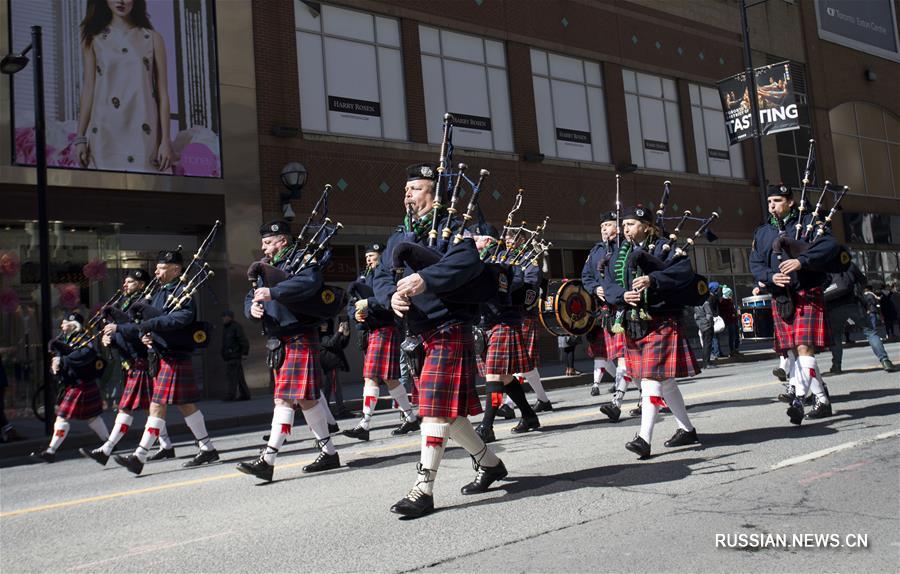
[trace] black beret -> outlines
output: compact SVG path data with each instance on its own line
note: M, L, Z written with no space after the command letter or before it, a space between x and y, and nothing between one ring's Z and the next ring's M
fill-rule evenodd
M610 222L615 222L617 219L617 212L614 210L610 211L604 212L601 223Z
M384 251L384 246L378 243L374 243L367 247L364 253L368 254L369 253L376 253L380 254Z
M164 250L159 252L157 260L157 263L170 264L174 264L183 265L184 262L182 252L175 250Z
M792 192L791 188L781 183L777 185L769 185L767 191L767 197L777 196L781 197L790 198L792 197Z
M627 208L623 211L621 218L623 220L628 219L632 219L641 221L652 224L654 222L655 214L653 211L645 207L640 205Z
M422 164L415 164L407 167L407 181L411 181L415 180L424 179L435 181L437 177L437 168L432 164L424 163Z
M290 223L282 220L277 220L265 224L260 227L259 231L261 238L278 235L291 235Z
M80 324L84 324L84 318L80 313L76 312L70 312L65 318L66 321L72 322L76 322Z
M129 269L126 274L126 278L130 278L136 281L140 281L145 283L148 282L150 276L148 272L142 269Z

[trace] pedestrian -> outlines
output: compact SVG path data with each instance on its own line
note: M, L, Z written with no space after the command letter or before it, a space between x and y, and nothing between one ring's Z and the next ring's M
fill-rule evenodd
M342 388L339 377L339 371L349 372L349 364L344 350L349 344L350 327L347 317L341 317L336 331L333 327L331 319L320 324L321 351L320 358L325 376L322 392L326 395L326 401L334 401L336 413L344 412Z
M867 321L872 330L876 330L881 313L881 309L879 291L880 281L874 281L865 285L863 289L863 303L866 311Z
M560 355L560 359L565 368L564 376L577 376L583 374L575 369L575 351L576 347L580 342L580 337L569 335L565 336L557 336Z
M8 386L8 380L6 371L3 365L3 352L0 350L0 443L4 443L22 439L12 424L7 418L5 412L5 393Z
M221 355L225 364L226 376L228 383L228 394L224 401L243 401L250 400L251 394L246 382L242 361L249 355L249 343L242 326L234 320L234 311L227 309L222 312L222 321L223 329Z
M838 374L842 372L842 334L847 328L847 323L849 319L861 328L873 352L885 371L891 372L894 368L881 340L866 316L865 302L862 297L863 289L866 279L855 263L851 263L849 268L841 273L828 274L829 281L825 293L826 319L831 330L830 349L832 356L831 374Z
M719 302L719 315L724 321L728 338L729 356L733 356L739 354L740 339L739 332L739 320L735 303L733 297L733 292L731 288L726 285L722 285L722 297Z
M886 283L881 286L880 294L881 306L887 340L895 338L895 326L898 316L898 310L891 286Z
M694 319L699 331L699 336L702 348L702 353L701 368L706 368L710 367L712 348L712 341L715 336L714 331L714 316L711 307L711 297L707 297L703 304L694 307Z
M719 307L721 298L720 293L720 284L714 280L708 283L709 293L709 307L713 317L712 321L713 327L713 332L710 341L710 348L711 352L710 357L713 361L718 360L722 355L720 347L719 334L716 330L716 318L719 317Z

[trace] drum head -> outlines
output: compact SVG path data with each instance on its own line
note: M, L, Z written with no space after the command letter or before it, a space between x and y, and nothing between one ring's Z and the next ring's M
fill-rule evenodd
M596 306L596 301L592 294L584 289L580 280L565 280L557 284L554 282L550 284L549 295L541 314L542 323L551 333L561 336L568 335L581 336L586 334L592 330L595 324Z

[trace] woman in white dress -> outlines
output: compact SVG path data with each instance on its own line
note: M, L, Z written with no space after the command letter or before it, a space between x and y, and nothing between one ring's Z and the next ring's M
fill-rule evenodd
M169 110L165 46L161 35L154 30L147 14L146 0L89 0L86 16L81 25L82 51L84 74L80 102L80 115L76 137L73 141L79 161L86 168L105 170L171 173L176 158L170 137Z

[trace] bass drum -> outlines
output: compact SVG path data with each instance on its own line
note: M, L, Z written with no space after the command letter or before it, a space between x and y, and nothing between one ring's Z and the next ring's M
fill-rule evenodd
M551 333L558 336L584 336L594 328L596 322L597 308L596 300L592 294L583 288L581 281L576 279L563 279L549 282L548 295L543 299L540 310L540 319L543 326Z

